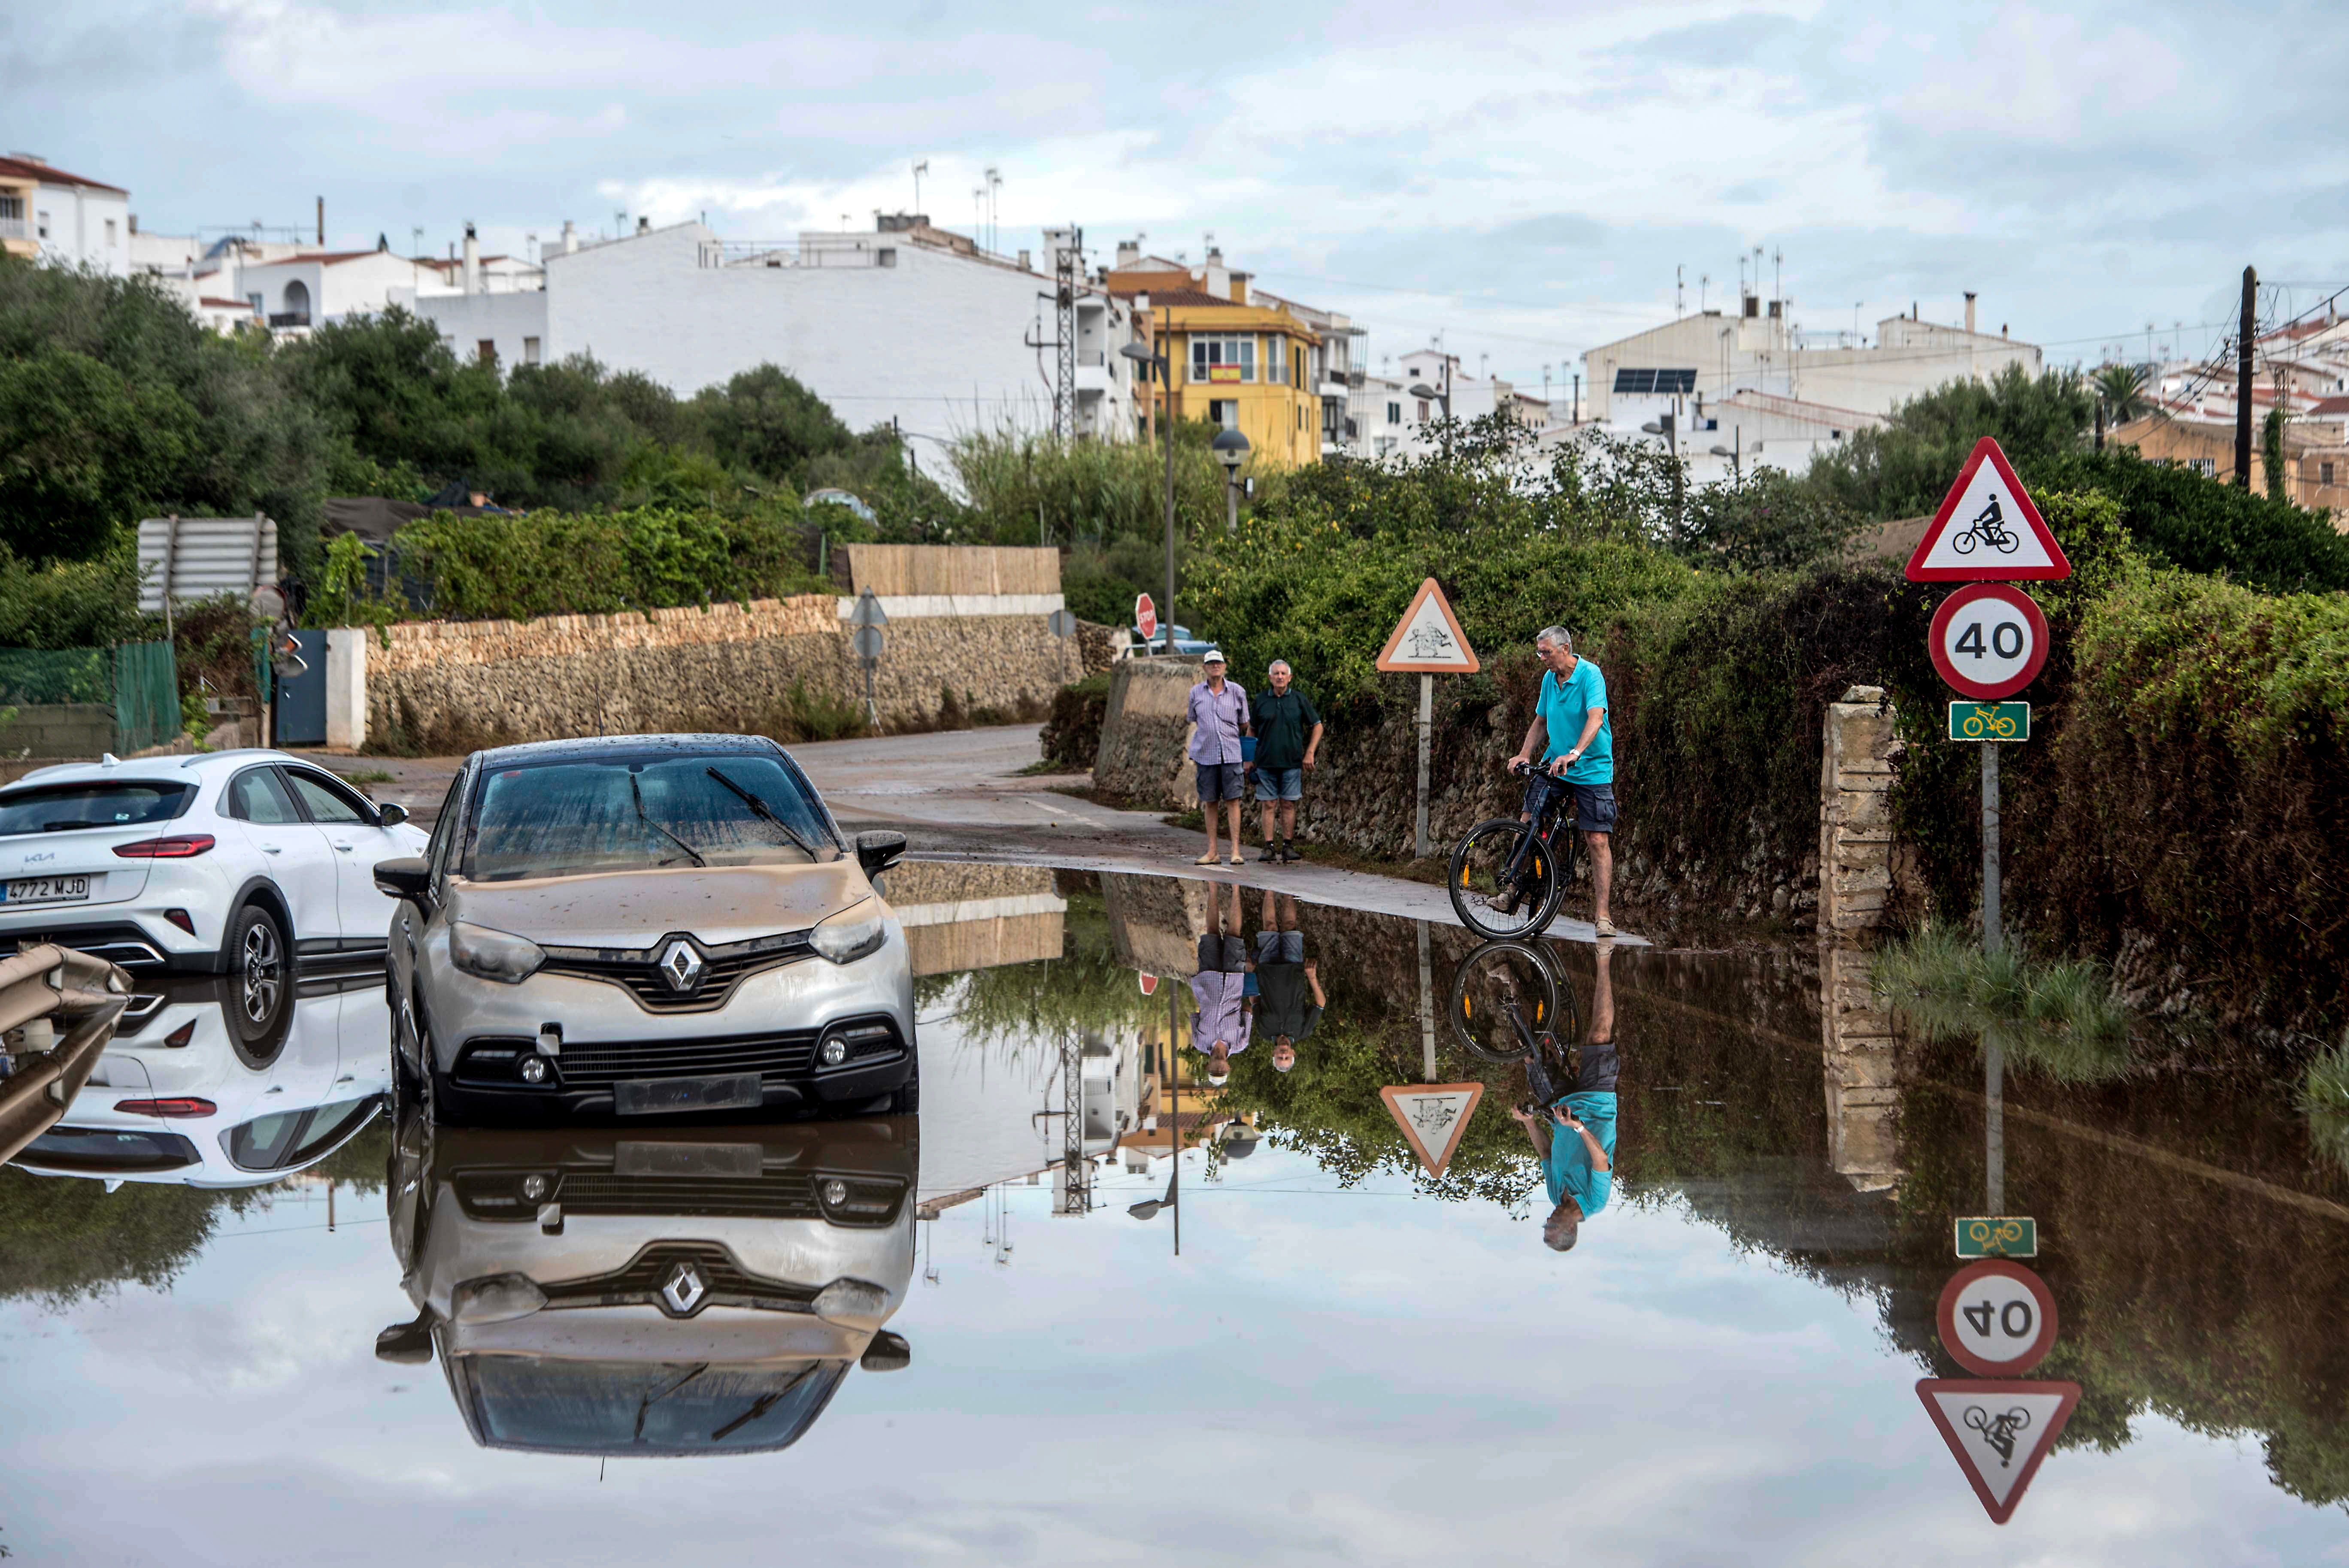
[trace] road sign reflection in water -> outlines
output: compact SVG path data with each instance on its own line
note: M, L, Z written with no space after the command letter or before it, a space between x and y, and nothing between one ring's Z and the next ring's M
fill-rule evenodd
M1922 1379L1915 1386L1921 1402L1994 1524L2007 1523L2078 1402L2080 1386L2068 1382L1996 1379Z
M2029 1258L2037 1255L2035 1220L2028 1216L1961 1216L1954 1221L1955 1253L1958 1257L2000 1257Z
M1423 1168L1433 1177L1442 1177L1458 1146L1485 1088L1481 1083L1430 1084L1381 1088L1380 1096Z
M1962 1367L1983 1376L2011 1376L2032 1369L2052 1350L2058 1333L2058 1313L2052 1293L2032 1270L2007 1260L1986 1260L1960 1270L1946 1284L1937 1303L1937 1327L1943 1346Z

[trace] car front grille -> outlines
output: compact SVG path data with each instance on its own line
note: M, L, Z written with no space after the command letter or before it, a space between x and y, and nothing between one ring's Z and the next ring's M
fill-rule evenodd
M567 1214L610 1215L659 1214L700 1217L740 1217L781 1220L810 1220L823 1218L816 1198L814 1178L805 1173L778 1173L751 1178L712 1176L677 1178L566 1171L560 1176L555 1191Z
M714 1011L723 1006L745 977L813 955L806 932L793 932L734 944L697 947L706 965L693 990L679 992L657 963L675 934L643 950L548 947L543 972L595 980L622 986L649 1013L667 1016Z
M725 1246L710 1243L657 1243L648 1245L627 1264L612 1274L543 1286L549 1309L651 1305L671 1316L692 1316L710 1305L807 1312L818 1291L815 1287L767 1279L744 1270ZM689 1264L698 1274L704 1294L683 1312L661 1295L678 1264Z
M564 1042L559 1060L560 1079L570 1088L607 1088L621 1079L718 1077L755 1072L767 1081L804 1078L812 1064L818 1031L800 1031L672 1041Z

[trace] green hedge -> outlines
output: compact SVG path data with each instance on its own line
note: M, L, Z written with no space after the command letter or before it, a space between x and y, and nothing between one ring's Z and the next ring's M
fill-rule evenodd
M429 583L429 604L416 606L440 617L527 619L545 614L615 613L833 591L802 564L804 545L797 521L663 507L645 507L604 514L543 511L506 517L437 514L401 528L393 540L399 574Z

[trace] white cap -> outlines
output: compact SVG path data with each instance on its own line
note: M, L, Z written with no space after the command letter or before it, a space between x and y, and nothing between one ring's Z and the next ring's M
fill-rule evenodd
M1203 663L1213 662L1226 662L1225 655L1219 648L1211 647L1203 655Z

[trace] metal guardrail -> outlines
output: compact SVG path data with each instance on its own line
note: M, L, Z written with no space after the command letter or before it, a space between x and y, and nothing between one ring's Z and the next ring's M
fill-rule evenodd
M34 1140L57 1124L86 1082L129 999L129 976L118 965L54 944L41 944L0 960L0 1053L9 1070L0 1079L0 1164L14 1157Z
M25 241L33 237L29 221L22 217L0 217L0 241L11 240Z

